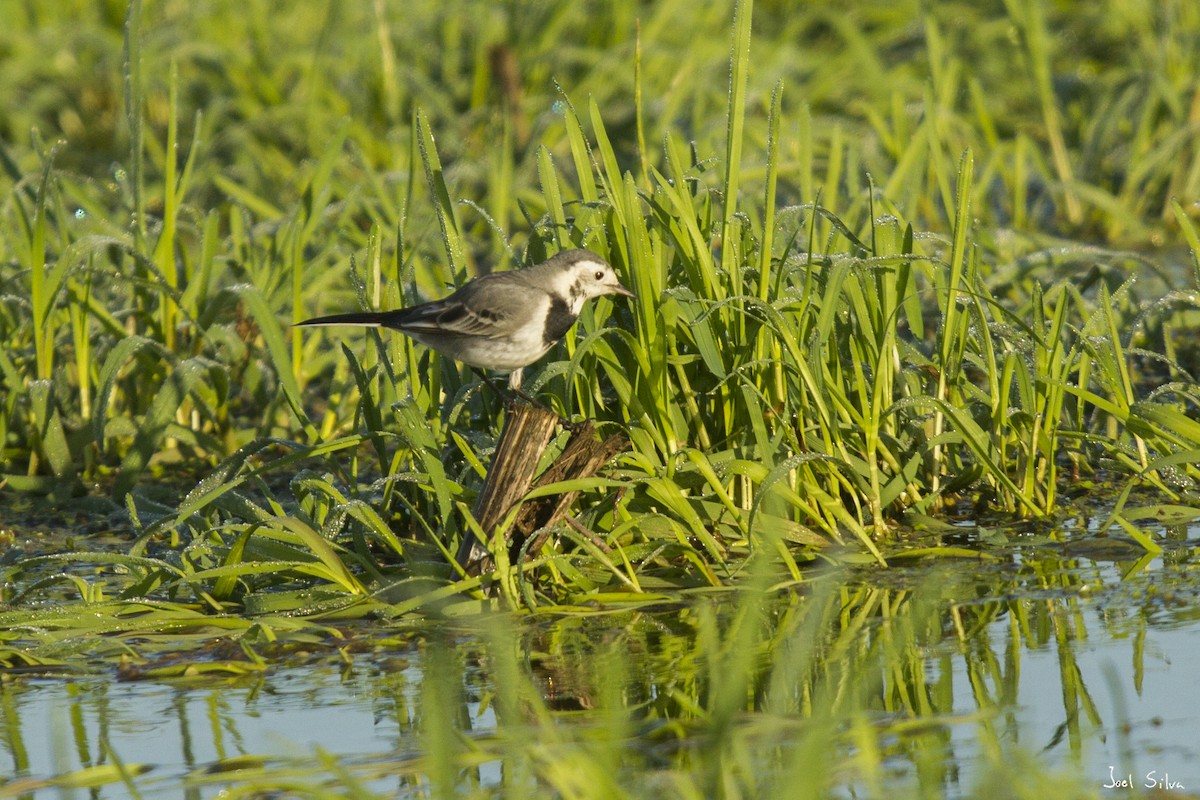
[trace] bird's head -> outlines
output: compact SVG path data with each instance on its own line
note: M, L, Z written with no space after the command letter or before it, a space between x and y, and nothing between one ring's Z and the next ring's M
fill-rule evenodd
M555 267L554 284L558 292L567 302L573 313L577 314L586 300L608 294L618 294L633 298L635 294L620 283L611 265L593 252L581 248L560 253L546 263Z

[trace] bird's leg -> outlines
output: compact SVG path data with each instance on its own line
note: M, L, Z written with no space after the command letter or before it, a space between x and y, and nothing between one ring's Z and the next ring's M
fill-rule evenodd
M490 390L496 394L505 404L510 404L513 398L496 385L493 380L480 369L475 367L471 367L472 370ZM545 406L522 391L519 388L510 386L510 390L512 394L517 396L534 406L548 410Z
M519 377L515 386L510 380L509 391L529 404L553 414L558 417L560 424L565 428L571 431L577 430L578 425L570 420L554 411L529 395L519 388ZM483 371L475 367L470 367L476 374L507 406L512 404L513 397L505 394Z

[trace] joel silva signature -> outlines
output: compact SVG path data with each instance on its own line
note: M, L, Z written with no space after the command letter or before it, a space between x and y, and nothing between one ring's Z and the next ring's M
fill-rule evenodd
M1185 790L1184 785L1178 781L1172 781L1167 772L1160 773L1154 769L1146 773L1144 782L1140 785L1145 788L1153 788L1171 790ZM1102 788L1134 788L1132 772L1122 776L1116 776L1114 767L1110 764L1110 773L1108 781L1102 785Z

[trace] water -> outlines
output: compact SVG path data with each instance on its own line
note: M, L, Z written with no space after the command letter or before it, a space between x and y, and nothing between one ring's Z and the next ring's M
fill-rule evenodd
M393 753L406 747L395 705L381 693L381 684L394 683L397 677L374 674L344 674L331 665L314 667L280 667L261 677L194 687L140 682L36 680L13 682L1 687L10 734L0 747L5 762L1 770L8 775L57 776L100 762L104 748L124 763L154 765L154 770L139 780L138 785L176 787L188 777L239 766L235 759L250 757L278 765L310 763L318 750L346 757ZM103 797L130 797L124 786L105 786Z
M588 741L612 721L605 714L605 653L623 653L625 685L616 702L634 709L617 741L622 760L637 765L617 780L653 786L650 771L702 769L704 733L662 733L665 719L693 724L676 699L703 682L704 657L691 657L704 636L703 615L692 608L529 619L512 631L516 668L542 702L505 739L495 710L508 690L505 645L475 620L437 625L343 661L332 648L273 663L265 672L243 678L121 682L110 674L73 678L12 676L0 684L0 774L9 776L0 796L58 797L61 790L41 781L112 761L153 766L145 775L90 790L93 797L165 796L214 797L268 775L290 775L301 788L278 796L307 796L340 770L359 790L384 796L419 796L426 793L430 728L451 724L479 753L457 779L485 794L514 774L513 752L540 736L549 747ZM1128 549L1092 547L1081 556L1054 542L1023 543L992 564L952 560L856 574L830 607L869 621L857 638L883 640L886 625L913 628L867 695L872 725L890 726L880 738L887 784L899 794L921 791L965 798L1007 777L990 775L988 748L1019 751L1046 772L1072 776L1100 796L1117 792L1125 781L1138 789L1200 790L1200 585L1194 536L1187 533L1162 556L1145 559ZM736 719L750 742L766 729L803 730L804 715L769 715L744 710ZM926 720L940 732L921 746L939 751L933 773L907 742L926 733L905 732L906 720ZM788 613L819 602L798 592L776 593L771 618L783 627ZM852 774L834 784L842 796L871 794ZM698 603L718 612L735 600L719 593ZM444 710L431 722L421 712L439 696ZM916 673L898 678L910 658ZM820 670L840 669L833 659Z
M1079 570L1082 585L1116 586L1118 590L1081 596L1073 606L1056 608L1064 635L1024 647L1015 656L1020 665L1012 687L1014 702L1007 703L998 723L1004 738L1022 743L1047 764L1082 774L1095 789L1105 789L1114 776L1131 776L1135 788L1163 787L1169 778L1174 789L1200 790L1200 672L1191 667L1200 656L1200 629L1194 595L1187 601L1163 602L1160 595L1143 592L1160 581L1153 568L1138 583L1141 593L1120 589L1120 567L1098 564ZM952 666L956 713L967 714L975 711L966 660L957 659ZM953 726L953 749L968 768L978 754L978 742L969 726ZM990 625L986 635L995 642L1009 637L1012 620L1005 618ZM1064 669L1078 673L1078 689L1073 697L1063 678ZM1067 721L1074 716L1081 722L1078 742L1073 742ZM1088 719L1087 702L1093 703L1099 724Z

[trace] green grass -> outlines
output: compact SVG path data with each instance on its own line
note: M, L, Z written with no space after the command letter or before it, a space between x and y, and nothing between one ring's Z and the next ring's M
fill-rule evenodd
M1200 165L1192 67L1200 50L1200 9L1116 0L1093 7L910 2L703 7L681 2L479 7L462 3L300 5L283 9L261 0L211 3L203 13L178 5L80 2L18 8L0 38L0 483L3 491L118 515L131 542L113 554L80 546L6 566L13 612L49 597L118 619L125 611L200 619L350 618L473 613L484 603L528 610L661 602L740 581L752 553L765 552L796 582L813 562L884 560L896 531L954 509L1051 520L1070 511L1087 485L1117 497L1104 526L1158 552L1152 518L1195 508L1200 449L1197 325ZM563 413L627 431L632 445L601 478L584 483L574 525L492 575L461 581L451 565L498 435L502 409L469 373L399 336L299 331L291 323L320 312L397 306L440 295L482 271L522 266L574 245L607 255L637 300L593 303L567 339L528 374L528 386Z
M287 326L318 311L414 303L485 269L532 263L563 247L588 246L608 256L639 297L630 305L600 300L532 377L531 386L564 412L627 427L633 447L581 502L580 520L617 550L600 583L584 578L559 550L532 554L535 591L513 603L556 601L660 571L681 584L722 584L765 533L784 532L794 570L823 543L855 541L871 553L905 515L963 502L1027 517L1058 514L1063 473L1155 489L1170 503L1191 502L1199 444L1193 359L1179 335L1195 327L1196 271L1117 248L1130 235L1194 243L1195 136L1169 122L1187 106L1176 63L1196 45L1182 16L1157 34L1168 47L1136 136L1119 146L1090 123L1127 104L1142 63L1096 64L1099 77L1060 97L1056 35L1090 23L1087 14L1047 18L1036 4L1008 3L993 22L930 11L915 24L871 3L846 16L818 4L799 16L743 5L733 20L712 16L709 56L728 48L728 82L697 66L682 87L696 95L689 120L676 83L698 57L671 28L684 6L664 3L641 22L639 50L628 26L552 46L583 19L568 9L546 15L543 31L500 12L466 24L447 8L402 31L366 7L297 16L280 41L263 6L252 3L218 36L212 19L133 4L124 21L81 3L76 37L96 32L74 57L122 66L120 73L46 75L18 58L5 85L31 101L5 103L7 188L0 325L6 390L0 415L7 485L64 499L96 483L128 510L139 541L209 542L224 554L223 601L253 593L279 576L236 572L258 539L285 541L330 569L315 577L355 596L357 576L379 579L377 562L411 566L412 550L455 551L493 444L500 409L469 376L397 335L330 339ZM180 462L209 473L194 489L159 503L148 490ZM91 114L111 135L108 149L75 143L72 124L98 96L111 104ZM490 64L514 58L529 85L489 84ZM1141 292L1130 276L1144 264L1168 275L1170 291ZM831 60L802 82L790 79L785 55L811 65L819 52ZM239 36L256 43L256 61L218 59ZM36 39L63 29L27 17L15 24ZM1138 30L1149 36L1153 11L1123 4ZM382 49L350 54L344 44L357 31ZM1156 544L1118 513L1114 518L1152 550ZM1014 45L995 28L1005 19L1019 34Z

